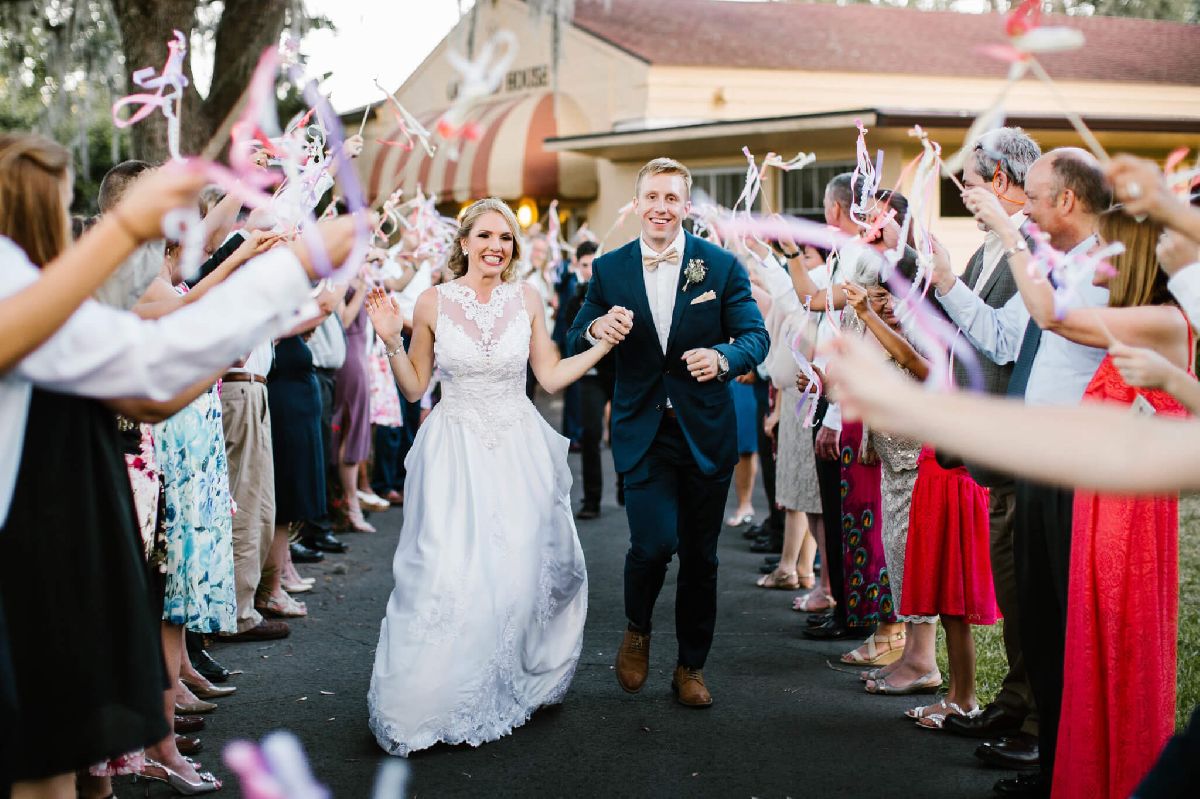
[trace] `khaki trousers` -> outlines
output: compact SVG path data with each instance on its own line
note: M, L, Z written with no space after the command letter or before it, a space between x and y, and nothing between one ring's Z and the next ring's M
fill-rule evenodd
M266 384L254 382L224 382L221 388L221 396L230 490L237 507L233 519L233 540L238 632L243 632L258 625L263 619L254 606L255 595L266 569L275 526L275 498L271 424Z

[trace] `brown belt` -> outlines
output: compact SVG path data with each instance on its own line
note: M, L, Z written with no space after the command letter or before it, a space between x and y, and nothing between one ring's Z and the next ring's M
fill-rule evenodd
M245 372L228 372L221 378L223 382L256 382L266 384L268 380L264 377L253 373Z

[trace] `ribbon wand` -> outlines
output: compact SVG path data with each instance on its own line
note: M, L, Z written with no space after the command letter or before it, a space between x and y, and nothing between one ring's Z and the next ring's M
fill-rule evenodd
M363 116L360 125L358 132L358 136L362 136L371 108L370 102L368 103L364 110Z

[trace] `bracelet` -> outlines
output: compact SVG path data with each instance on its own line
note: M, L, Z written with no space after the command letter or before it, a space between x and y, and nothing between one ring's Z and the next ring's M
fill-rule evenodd
M132 228L125 220L122 214L115 208L108 212L107 216L111 217L126 235L132 239L135 244L140 244L142 240L140 236L136 234Z
M385 356L390 358L404 351L403 340L401 339L400 343L393 348L385 348Z
M789 253L781 248L780 249L781 253L783 254L786 259L790 260L801 256L801 251L799 250Z
M1029 248L1025 239L1021 238L1015 246L1006 249L1004 253L1006 257L1010 258L1014 256L1019 252L1024 251L1028 252Z

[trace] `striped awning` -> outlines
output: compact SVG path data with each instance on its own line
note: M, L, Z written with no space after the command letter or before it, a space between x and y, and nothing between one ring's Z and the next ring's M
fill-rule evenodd
M431 159L419 145L410 151L398 146L368 145L367 195L377 204L397 188L403 188L405 197L413 197L418 189L442 202L465 202L489 196L512 200L527 196L539 200L589 200L595 198L598 188L594 158L577 154L549 152L543 147L545 139L587 129L582 113L572 99L560 93L557 98L550 91L492 100L473 107L468 117L481 131L478 139L461 143L458 160L450 159L451 147L442 145ZM401 134L385 104L381 107L378 118L388 123L376 126L383 140L395 140ZM431 131L442 109L415 116Z

